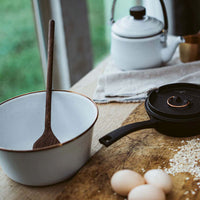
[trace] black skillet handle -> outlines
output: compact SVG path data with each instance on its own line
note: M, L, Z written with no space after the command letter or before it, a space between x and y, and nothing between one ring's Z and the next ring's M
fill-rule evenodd
M99 142L107 147L109 146L121 138L132 132L139 130L148 128L152 128L156 126L154 125L161 123L161 121L153 118L152 119L145 121L129 124L121 127L107 134L101 138L100 137Z

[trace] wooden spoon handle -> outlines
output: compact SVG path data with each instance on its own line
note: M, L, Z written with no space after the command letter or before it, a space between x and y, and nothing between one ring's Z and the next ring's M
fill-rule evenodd
M50 20L49 22L49 26L48 43L48 60L47 73L47 77L46 94L46 105L45 122L45 128L50 128L51 126L51 100L52 86L52 82L53 64L53 58L54 40L54 36L55 24L54 20Z

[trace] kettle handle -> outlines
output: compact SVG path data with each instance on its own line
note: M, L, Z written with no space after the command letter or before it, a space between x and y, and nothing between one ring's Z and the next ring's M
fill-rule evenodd
M167 33L168 31L168 20L166 8L163 0L160 0L160 2L162 9L164 20L164 29L162 31L163 33ZM117 0L113 0L113 2L111 12L111 16L110 21L112 25L115 21L114 18L115 7L116 3Z

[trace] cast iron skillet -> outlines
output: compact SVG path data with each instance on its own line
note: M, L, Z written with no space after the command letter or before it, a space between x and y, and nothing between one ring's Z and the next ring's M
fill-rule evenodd
M98 140L99 142L108 147L116 141L130 133L141 129L150 128L154 128L161 133L169 136L180 137L185 137L192 136L200 134L200 85L191 84L187 83L177 83L173 84L165 85L157 89L152 90L148 95L145 101L145 108L150 118L150 120L129 124L125 126L119 128L107 134Z

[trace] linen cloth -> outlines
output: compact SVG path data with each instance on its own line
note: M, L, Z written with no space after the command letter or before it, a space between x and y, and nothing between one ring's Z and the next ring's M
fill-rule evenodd
M123 71L116 67L112 61L109 62L105 68L103 75L99 78L96 90L93 98L96 103L123 102L139 102L144 101L147 96L148 92L163 85L173 83L189 83L200 84L200 61L198 61L187 63L182 63L179 58L179 50L178 47L171 61L165 66L160 67L156 68L135 70L127 71Z

